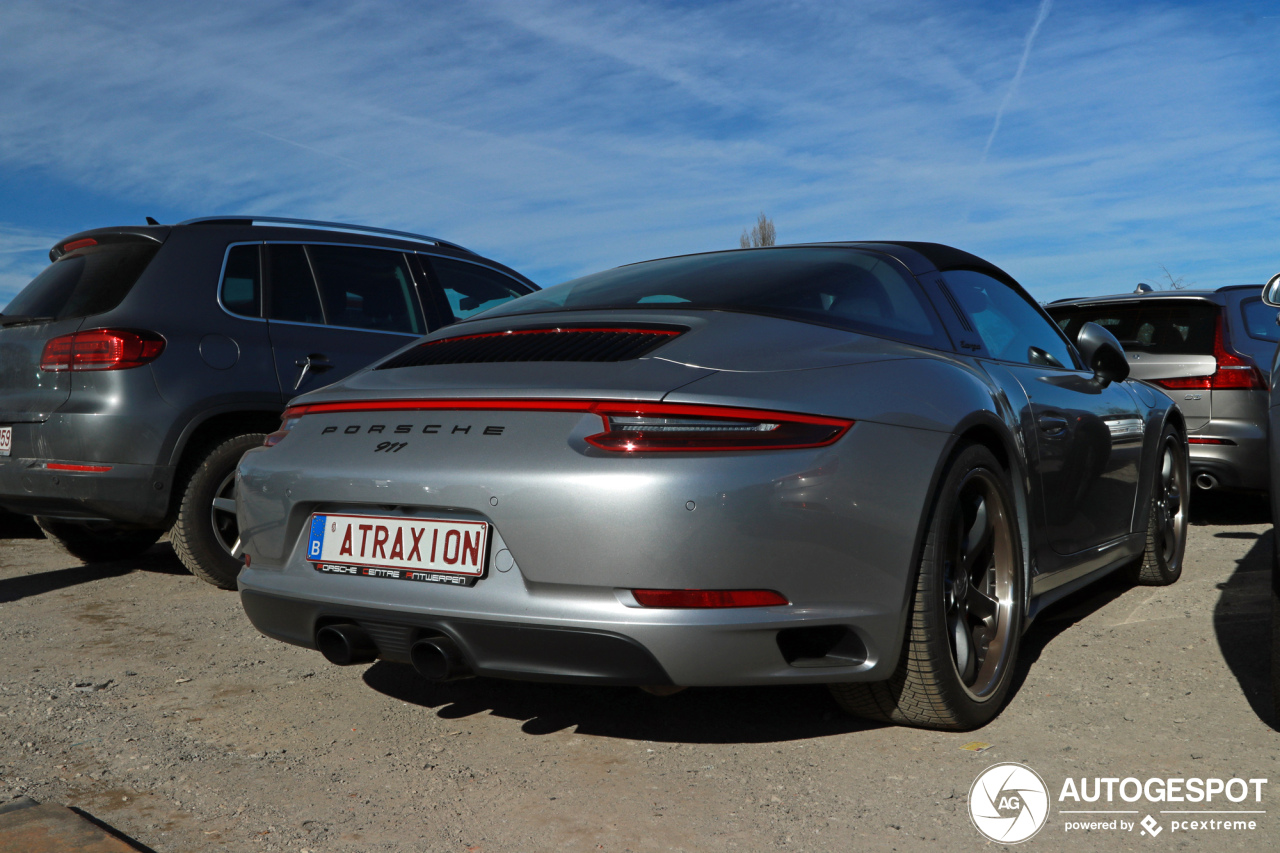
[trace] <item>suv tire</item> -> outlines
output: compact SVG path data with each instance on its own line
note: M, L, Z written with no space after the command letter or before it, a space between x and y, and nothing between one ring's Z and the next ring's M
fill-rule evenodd
M138 556L155 544L164 531L160 529L136 529L122 528L107 522L81 522L41 517L35 517L35 521L49 539L53 540L72 555L87 563L107 562Z
M247 450L263 445L265 433L250 433L236 436L206 448L196 456L182 490L178 513L170 534L175 552L189 571L198 578L222 589L234 590L242 562L231 555L231 548L238 539L238 529L234 513L234 473L241 457Z

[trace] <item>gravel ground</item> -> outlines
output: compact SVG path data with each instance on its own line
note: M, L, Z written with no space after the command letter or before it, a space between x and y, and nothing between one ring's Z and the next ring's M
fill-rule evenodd
M1107 581L1044 613L1025 639L1016 691L1002 715L981 731L957 735L879 726L844 717L823 688L692 689L663 699L625 688L591 688L473 680L432 687L398 664L336 669L312 652L264 639L245 620L236 595L217 591L185 573L164 541L139 560L85 568L25 525L9 523L0 547L0 801L21 795L78 807L160 853L198 850L385 851L966 850L990 847L971 824L966 800L977 773L996 762L1024 762L1046 779L1054 804L1045 829L1022 849L1041 850L1276 850L1280 845L1280 743L1269 708L1267 593L1272 535L1263 501L1199 495L1183 579L1173 587L1151 590ZM1253 831L1067 832L1057 795L1066 777L1265 777L1261 804L1215 801L1212 807L1263 811ZM1139 801L1130 822L1168 807ZM979 754L960 748L973 740L993 745Z

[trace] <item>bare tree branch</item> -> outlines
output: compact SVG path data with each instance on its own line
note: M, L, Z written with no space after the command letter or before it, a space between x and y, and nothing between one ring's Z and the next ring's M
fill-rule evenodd
M773 222L768 218L764 212L760 212L756 224L749 232L744 229L739 242L741 248L748 248L772 246L776 244L776 230Z

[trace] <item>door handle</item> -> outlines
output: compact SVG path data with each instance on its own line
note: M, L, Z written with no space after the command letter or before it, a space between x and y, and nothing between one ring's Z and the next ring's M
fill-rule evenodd
M1058 436L1065 432L1069 422L1063 417L1054 415L1041 415L1037 422L1040 429L1049 436Z
M298 390L308 376L313 373L319 374L333 368L326 355L319 353L313 353L295 361L295 366L300 369L297 379L293 387L294 392Z

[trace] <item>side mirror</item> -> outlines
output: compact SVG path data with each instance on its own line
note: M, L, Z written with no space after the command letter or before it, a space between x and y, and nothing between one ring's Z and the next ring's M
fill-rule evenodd
M1093 371L1096 379L1104 383L1123 380L1129 376L1130 370L1129 364L1122 347L1118 340L1105 328L1093 322L1086 322L1077 333L1076 345L1088 368Z
M1262 291L1262 299L1265 304L1274 307L1280 307L1280 272L1270 278Z

